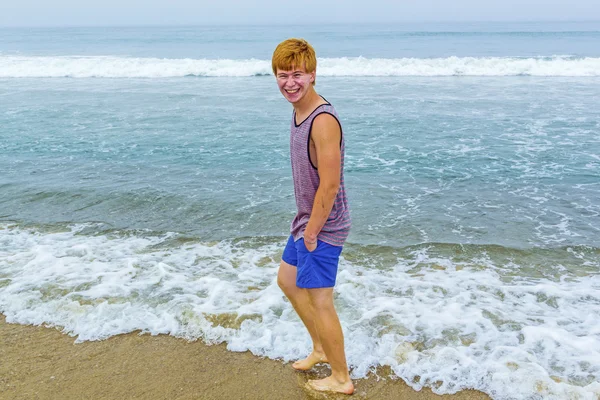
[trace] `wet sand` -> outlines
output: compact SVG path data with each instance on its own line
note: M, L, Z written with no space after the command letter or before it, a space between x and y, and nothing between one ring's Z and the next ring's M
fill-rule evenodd
M290 364L255 356L248 352L242 353L228 352L224 344L211 346L198 341L192 342L164 335L155 336L132 333L97 342L74 343L75 339L52 328L7 324L4 316L0 315L0 399L112 399L223 399L227 400L248 399L266 400L325 399L387 399L425 400L436 399L459 400L482 400L490 398L478 391L465 391L452 395L437 396L428 389L416 392L399 379L379 379L375 376L355 381L356 391L354 396L322 394L308 391L303 387L306 380L325 376L328 370L325 366L311 373L295 372ZM386 376L386 371L382 370L379 374Z

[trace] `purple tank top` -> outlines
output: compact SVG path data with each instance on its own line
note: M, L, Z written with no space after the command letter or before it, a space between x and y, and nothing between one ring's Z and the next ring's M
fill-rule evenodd
M350 230L351 222L344 184L344 154L345 148L343 131L337 114L332 104L323 104L318 107L303 121L296 126L295 113L292 118L290 142L290 149L295 198L298 211L291 224L291 232L295 241L302 238L311 214L315 196L320 181L317 169L312 164L309 154L309 142L313 121L319 114L326 113L332 115L340 124L340 128L342 132L341 145L341 165L340 186L330 214L325 224L318 235L319 240L335 246L343 246Z

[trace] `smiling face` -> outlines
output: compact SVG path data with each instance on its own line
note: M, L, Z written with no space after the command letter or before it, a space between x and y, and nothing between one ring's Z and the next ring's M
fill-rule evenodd
M285 70L277 69L276 76L278 86L282 94L292 104L297 103L305 97L307 93L311 90L315 79L315 72L309 73L305 72L304 68L297 68L293 67L289 70Z

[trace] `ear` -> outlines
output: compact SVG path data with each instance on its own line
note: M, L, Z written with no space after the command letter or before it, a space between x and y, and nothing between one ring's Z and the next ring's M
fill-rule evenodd
M314 71L309 75L311 75L310 79L310 83L314 83L316 74L316 71Z

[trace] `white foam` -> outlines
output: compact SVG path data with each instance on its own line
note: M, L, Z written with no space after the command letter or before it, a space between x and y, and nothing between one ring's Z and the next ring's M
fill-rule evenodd
M32 78L45 77L50 78L61 77L84 78L96 77L117 78L159 78L193 76L218 77L242 77L268 75L272 74L270 61L255 59L236 60L230 59L172 59L101 56L65 56L41 57L0 55L0 78ZM600 76L600 58L587 57L583 58L564 56L519 58L515 57L453 57L443 58L401 58L393 59L354 57L332 58L323 58L318 60L318 72L320 76L521 76L560 76L587 77Z
M451 393L472 387L493 395L495 399L531 398L558 399L595 399L600 393L600 276L572 277L558 281L527 279L513 273L517 265L496 266L485 256L460 264L431 256L425 247L386 269L342 259L335 299L345 333L348 360L355 378L364 377L374 366L387 365L415 389L431 385L436 393ZM262 356L291 360L305 355L310 350L310 340L290 304L285 300L275 281L283 241L224 241L216 243L178 241L175 234L157 236L139 231L90 236L82 233L86 226L75 226L64 232L43 232L0 223L0 310L11 323L57 325L79 341L98 340L139 329L150 334L165 334L211 342L227 342L231 351L249 351Z

